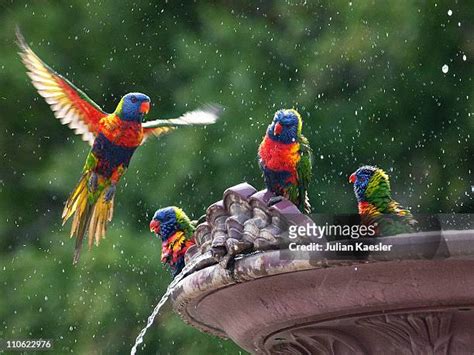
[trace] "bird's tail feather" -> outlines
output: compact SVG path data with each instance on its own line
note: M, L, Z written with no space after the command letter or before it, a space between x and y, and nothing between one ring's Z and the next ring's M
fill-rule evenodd
M63 226L69 218L77 211L84 211L88 201L87 174L84 174L70 195L67 201L62 214ZM77 224L80 214L76 214L74 218L73 226ZM74 227L71 232L71 236L73 235Z
M111 221L113 213L113 197L109 202L105 198L105 189L100 195L97 201L94 205L91 219L89 224L88 237L88 245L90 249L93 243L99 245L101 239L105 237L107 227L107 223Z
M74 253L73 258L73 265L75 265L79 262L83 239L86 232L87 226L89 224L91 216L91 206L87 203L85 210L80 215L78 210L76 213L75 220L78 215L78 222L74 225L77 226L76 235L76 240ZM74 228L71 233L71 237L73 236Z
M75 265L79 261L83 238L86 232L87 226L90 220L91 214L91 206L88 200L88 189L87 185L88 181L88 174L84 174L69 197L67 201L62 214L63 224L74 214L71 231L71 237L75 236L76 238L75 250L73 258L73 264Z
M70 195L65 205L62 215L63 223L62 221L63 226L69 218L75 213L72 224L71 235L72 236L77 234L81 228L81 226L85 220L87 210L88 202L88 189L87 185L88 179L88 174L84 174Z
M88 234L88 245L90 249L94 241L97 246L100 241L105 235L107 224L112 218L113 210L113 198L106 202L105 195L105 190L102 191L95 202L89 201L88 179L88 174L84 174L67 201L62 216L64 225L67 220L74 214L71 230L71 237L76 236L76 242L73 260L74 265L78 263L82 246L83 239L87 231Z

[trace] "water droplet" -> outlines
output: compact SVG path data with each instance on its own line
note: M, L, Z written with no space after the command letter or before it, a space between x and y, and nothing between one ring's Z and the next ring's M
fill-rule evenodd
M447 16L452 16L452 12L453 13L451 9L449 9L447 13L449 15Z
M447 72L448 74L449 69L448 64L447 66L446 64L442 66L442 72L446 74Z
M462 58L464 62L465 61L467 60L467 56L465 55L464 54Z

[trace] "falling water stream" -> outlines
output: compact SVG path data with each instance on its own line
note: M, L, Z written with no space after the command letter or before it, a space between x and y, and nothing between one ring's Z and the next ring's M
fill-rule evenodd
M131 350L131 355L135 355L137 351L137 347L142 343L145 335L147 331L153 323L155 318L159 313L160 310L164 305L169 298L172 293L179 282L192 271L199 262L204 258L199 257L191 263L185 266L181 272L174 279L169 285L165 293L160 300L154 309L152 313L148 318L146 326L142 329L137 337L134 345Z

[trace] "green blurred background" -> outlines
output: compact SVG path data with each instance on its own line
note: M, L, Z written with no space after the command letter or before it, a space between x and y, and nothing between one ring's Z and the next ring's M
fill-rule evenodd
M473 104L474 14L471 1L314 2L290 1L221 1L183 2L139 1L0 1L0 219L0 339L53 338L56 353L126 353L171 279L160 263L160 243L148 231L148 223L155 209L171 204L181 206L195 219L230 186L245 181L262 189L262 181L256 159L256 149L276 109L295 106L304 118L304 132L315 151L314 178L309 194L316 212L339 213L356 212L356 203L347 176L362 164L376 164L390 172L395 198L417 213L474 212L472 171L474 114ZM31 47L52 67L69 78L107 111L112 111L123 93L140 90L152 97L153 105L149 118L173 117L207 102L218 102L227 108L219 123L209 128L184 128L158 140L150 140L137 151L117 194L115 216L105 240L90 252L85 251L77 269L71 266L74 241L68 238L70 225L61 228L60 217L64 201L78 179L89 147L55 119L49 108L30 83L16 52L14 29L18 23ZM145 339L147 353L178 354L239 353L239 349L230 342L201 333L184 324L167 306Z

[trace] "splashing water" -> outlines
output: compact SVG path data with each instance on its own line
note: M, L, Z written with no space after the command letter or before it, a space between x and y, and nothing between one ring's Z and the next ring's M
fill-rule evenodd
M154 309L152 313L148 318L146 326L142 329L137 337L134 345L131 350L131 355L135 355L137 351L137 347L142 343L145 335L147 331L152 325L161 308L162 308L176 287L179 282L192 271L198 263L204 259L205 255L201 255L203 256L196 258L196 260L189 264L184 267L180 274L177 275L169 285L165 293L160 300Z

